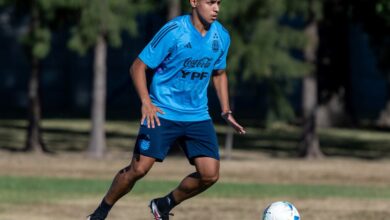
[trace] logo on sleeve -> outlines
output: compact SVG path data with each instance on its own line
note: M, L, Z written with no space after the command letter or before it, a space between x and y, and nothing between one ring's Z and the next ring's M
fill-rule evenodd
M190 42L189 42L183 47L188 48L192 48L192 46Z
M213 37L212 46L212 51L216 53L217 52L219 51L219 43L218 39L219 39L218 35L215 33Z

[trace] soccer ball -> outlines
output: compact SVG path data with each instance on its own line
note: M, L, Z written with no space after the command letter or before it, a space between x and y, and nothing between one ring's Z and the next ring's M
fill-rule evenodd
M279 201L271 204L264 210L263 216L262 220L300 220L300 216L297 209L296 209L294 205L288 202L284 201Z

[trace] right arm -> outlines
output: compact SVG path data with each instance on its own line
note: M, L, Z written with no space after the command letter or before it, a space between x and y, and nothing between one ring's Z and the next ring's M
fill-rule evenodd
M147 65L143 61L138 58L136 58L132 65L130 69L130 75L133 81L136 90L141 101L142 106L141 111L142 115L141 120L142 125L146 119L148 129L149 128L155 128L155 121L159 127L160 126L160 122L156 112L163 114L161 109L152 104L147 87L147 83L146 76Z

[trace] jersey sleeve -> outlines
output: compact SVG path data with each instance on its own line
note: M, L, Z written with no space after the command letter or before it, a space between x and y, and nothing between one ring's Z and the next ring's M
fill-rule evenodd
M226 69L227 64L226 63L227 56L230 45L230 39L229 35L226 35L226 36L223 43L222 41L223 46L223 50L222 50L221 54L217 60L214 66L214 70L221 70Z
M160 65L168 54L170 50L175 44L175 33L179 26L176 22L169 22L161 28L153 38L147 45L139 55L138 57L149 67L153 69Z

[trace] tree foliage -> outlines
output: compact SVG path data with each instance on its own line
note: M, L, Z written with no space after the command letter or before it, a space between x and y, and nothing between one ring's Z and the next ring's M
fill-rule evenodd
M257 79L272 78L299 77L308 72L308 66L300 59L292 54L292 50L303 50L306 42L301 30L294 28L292 24L282 20L285 18L290 19L293 15L292 13L290 17L288 11L290 6L286 0L243 0L239 1L224 2L221 17L227 26L232 36L232 40L229 63L231 72L241 72L244 80Z
M125 31L134 36L137 34L137 15L147 10L151 7L146 0L117 0L113 1L105 0L81 0L79 3L79 22L72 30L72 37L69 42L69 46L71 49L83 54L97 43L97 36L101 34L106 38L111 46L117 47L121 45L121 34Z
M102 157L106 148L105 134L104 129L105 118L106 96L107 55L107 44L114 47L119 47L122 43L121 37L123 32L126 32L133 36L137 34L137 16L145 11L149 8L148 1L144 0L118 0L114 1L106 0L81 0L78 10L79 12L76 23L71 31L72 35L68 45L71 49L82 55L86 53L89 49L94 48L94 66L92 100L91 109L91 116L92 126L89 146L87 150L89 155L95 157Z
M378 61L378 65L380 68L388 77L390 80L390 63L388 62L390 58L390 2L387 0L375 0L371 1L363 0L357 0L350 3L351 18L352 22L356 23L362 26L369 35L372 45L376 53Z
M28 17L31 22L27 26L26 30L20 37L21 43L28 48L32 48L29 51L29 55L41 60L45 58L50 51L51 37L52 30L59 26L60 22L58 22L59 18L62 14L57 12L64 9L74 9L78 4L78 0L0 0L0 6L11 7L18 13L20 12Z
M268 106L268 119L274 120L281 119L291 119L294 115L292 108L286 97L292 79L298 79L311 71L312 65L305 62L303 58L303 51L307 42L304 34L302 25L304 16L305 1L300 2L284 0L243 0L239 1L229 1L223 2L221 12L221 20L230 32L232 41L228 60L230 72L235 74L229 74L230 80L234 85L237 81L248 82L248 81L257 82L261 81L266 82L270 89L268 94L270 102Z

